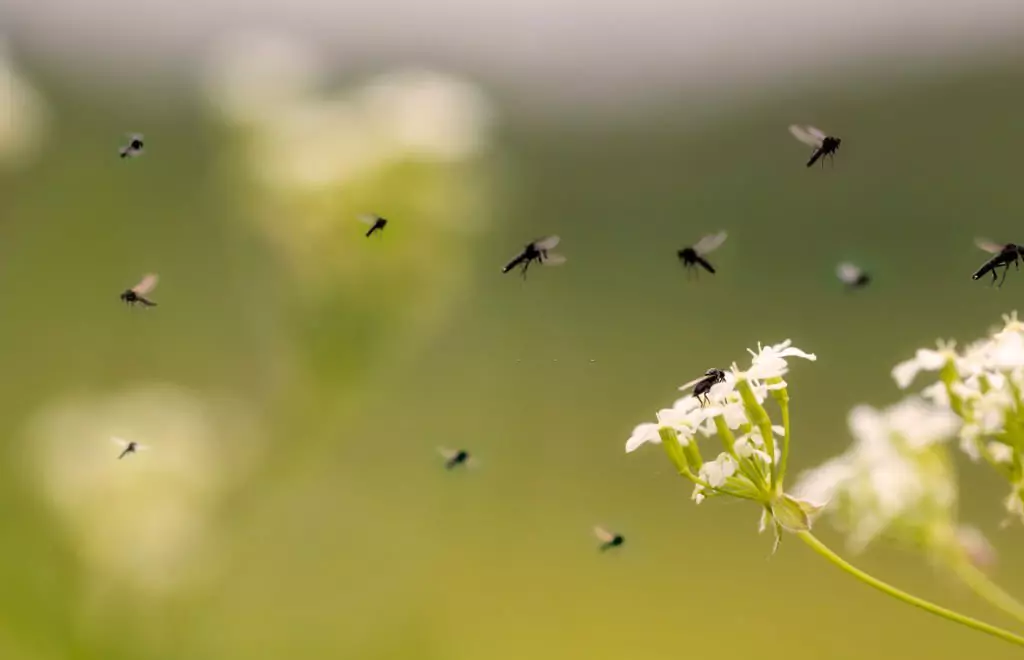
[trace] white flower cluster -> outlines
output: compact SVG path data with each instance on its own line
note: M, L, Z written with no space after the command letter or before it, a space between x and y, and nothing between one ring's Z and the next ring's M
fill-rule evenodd
M802 475L794 490L796 496L822 505L837 527L846 534L850 548L858 552L882 534L918 547L947 550L946 543L955 540L957 493L956 479L945 443L955 435L961 426L959 418L950 411L927 402L919 397L912 397L882 412L864 404L856 407L849 414L848 423L855 442L847 452Z
M657 423L638 424L626 443L626 452L632 452L645 443L662 444L680 473L695 483L693 498L697 503L714 496L731 496L763 504L762 531L772 520L777 534L780 528L796 530L809 528L808 515L814 508L783 494L782 488L789 438L787 385L783 377L788 371L787 358L797 357L814 361L817 357L794 347L787 340L777 345L759 346L757 351L751 351L752 363L748 370L742 372L735 363L707 393L706 406L693 394L677 400L673 406L657 412ZM703 461L697 437L718 436L723 450L713 460ZM763 405L770 394L783 410L783 425L773 424Z
M955 344L939 342L937 349L922 349L911 359L896 366L891 373L898 386L906 390L921 372L937 373L938 379L923 389L921 394L937 406L952 412L963 422L959 430L960 448L974 461L984 459L1010 484L1010 492L1005 502L1007 512L1024 521L1024 471L1022 467L1022 451L1024 447L1024 406L1021 393L1024 386L1024 325L1014 312L1003 317L1003 326L995 329L988 336L969 345L961 351L957 351Z

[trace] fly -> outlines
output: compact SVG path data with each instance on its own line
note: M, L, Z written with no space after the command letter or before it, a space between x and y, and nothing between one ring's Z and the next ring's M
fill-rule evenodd
M470 453L464 449L458 449L458 450L439 447L438 452L445 460L445 468L450 470L460 465L465 465L468 467L475 467L477 463L475 458L471 457Z
M871 277L862 269L857 265L847 262L839 263L836 269L836 274L839 280L850 289L855 289L863 287L870 283Z
M693 246L678 250L677 257L690 274L700 273L695 269L699 265L711 274L716 274L716 269L705 259L706 255L720 247L727 237L727 232L721 231L720 232L704 236Z
M546 266L552 266L564 264L566 260L564 256L549 252L552 248L556 247L560 241L559 236L550 236L534 241L526 245L519 254L503 267L502 273L506 273L519 266L524 280L530 264L536 261Z
M118 437L112 437L111 440L118 446L122 447L122 451L118 457L119 460L130 454L137 453L135 452L149 448L145 445L140 444L134 441L127 441Z
M1003 267L1002 278L998 280L997 288L1002 286L1011 263L1019 270L1019 261L1024 252L1024 247L1012 243L1000 244L979 238L975 240L976 245L981 249L994 255L979 268L971 277L976 281L991 271L994 284L997 280L996 268Z
M381 235L388 221L384 218L376 215L369 214L360 216L360 221L367 225L371 225L370 229L366 232L365 236L369 237L375 232L379 232Z
M709 397L709 393L713 386L717 384L725 381L725 371L718 369L712 368L707 370L703 376L687 383L678 389L683 390L693 387L693 396L697 398L702 407L710 403Z
M144 146L143 135L138 133L128 134L129 140L128 145L122 146L119 150L120 158L133 158L142 155L144 151Z
M805 144L814 148L814 151L806 166L810 167L825 155L831 159L834 158L834 154L840 146L841 138L827 135L820 130L812 126L790 125L789 129L793 136Z
M611 548L620 546L624 544L624 538L621 534L613 533L600 526L596 526L592 529L595 535L601 543L599 547L599 551L603 552Z
M156 286L159 279L157 274L146 274L138 284L120 294L120 299L130 306L138 304L148 307L156 306L156 303L151 301L146 297Z

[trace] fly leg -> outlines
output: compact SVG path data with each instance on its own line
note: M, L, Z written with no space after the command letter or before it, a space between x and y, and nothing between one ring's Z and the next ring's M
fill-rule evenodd
M997 288L1001 288L1002 285L1005 280L1007 274L1009 269L1009 264L1005 264L1003 272L1002 277L999 281ZM994 275L994 270L993 273Z

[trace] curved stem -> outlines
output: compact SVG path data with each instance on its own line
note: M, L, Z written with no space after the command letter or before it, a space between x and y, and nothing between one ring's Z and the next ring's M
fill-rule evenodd
M907 604L917 607L942 618L996 637L1008 642L1024 647L1024 638L1013 633L958 613L907 593L876 578L853 566L834 552L807 530L795 533L813 550L839 568L868 585Z
M773 484L776 493L783 493L783 484L787 468L790 445L790 422L788 402L788 394L783 396L775 397L780 408L784 431L782 441L780 461L775 467L776 471L773 480Z
M968 561L964 560L956 563L954 571L958 578L968 586L974 593L987 602L1007 614L1024 623L1024 605L996 584L986 575Z

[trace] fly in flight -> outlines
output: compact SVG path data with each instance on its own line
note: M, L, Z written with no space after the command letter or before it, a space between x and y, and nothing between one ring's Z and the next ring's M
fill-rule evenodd
M138 284L131 288L126 290L120 295L120 299L130 306L137 304L141 304L146 307L156 306L156 303L151 301L146 297L156 286L159 279L157 274L146 274Z
M120 157L122 158L133 158L141 155L144 151L143 135L136 133L134 134L129 134L129 143L119 149Z
M476 459L470 456L469 451L462 449L457 450L439 447L438 452L445 460L445 468L450 470L460 465L465 465L468 467L474 467L476 464Z
M117 445L122 447L122 451L118 457L119 460L124 458L126 455L134 453L149 448L145 445L140 444L134 441L127 441L118 437L112 437L111 440Z
M850 289L855 289L863 287L870 283L871 277L857 265L847 262L839 263L836 269L836 274L839 280Z
M595 535L601 543L599 550L603 552L611 548L623 545L624 541L624 537L620 534L613 533L600 526L596 526L592 529Z
M384 218L376 215L369 214L360 216L360 221L367 225L371 225L370 229L366 232L365 236L369 237L376 232L380 233L381 235L388 221Z
M722 231L704 236L693 246L678 250L676 255L689 274L696 274L700 272L695 268L699 265L712 274L716 273L715 268L709 263L705 257L723 244L727 237L727 232Z
M502 273L506 273L519 266L524 280L530 264L536 261L546 266L554 266L564 264L566 260L564 256L549 252L552 248L556 247L560 241L559 236L550 236L534 241L526 245L521 252L502 269Z
M810 159L807 163L808 168L824 156L828 156L831 160L840 146L841 142L840 138L826 135L824 132L812 126L791 125L789 128L790 132L800 141L809 146L813 147L814 151Z
M1012 243L1004 244L995 243L986 239L978 238L975 242L979 248L993 255L990 259L985 262L971 277L976 281L991 271L994 284L997 280L996 269L1003 267L1002 278L998 280L997 288L1002 286L1011 263L1019 270L1019 261L1024 254L1024 247Z
M725 371L718 369L712 368L707 370L703 376L683 385L678 389L683 390L693 387L693 396L697 398L700 402L702 407L710 403L709 396L709 392L714 385L725 381Z

